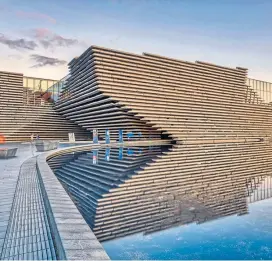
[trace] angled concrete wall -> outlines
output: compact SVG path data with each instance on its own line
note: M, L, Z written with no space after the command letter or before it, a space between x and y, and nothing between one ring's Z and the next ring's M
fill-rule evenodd
M81 57L70 62L69 66L70 70L70 76L67 81L66 86L66 90L62 93L61 98L56 104L54 108L60 114L88 130L98 129L99 133L103 138L106 128L110 129L112 139L118 139L118 129L123 129L125 135L124 139L126 139L128 133L133 132L135 139L153 139L160 138L161 132L155 128L153 128L151 124L141 119L141 117L137 116L128 109L123 106L109 96L104 94L100 89L101 82L96 73L96 64L90 50L87 50Z
M270 128L272 121L270 115L271 107L262 104L262 99L246 84L247 78L247 70L243 68L229 68L201 62L191 63L150 54L138 55L93 46L85 51L81 56L71 61L70 65L70 77L68 81L66 91L56 105L55 109L67 118L88 129L96 128L104 131L107 127L113 130L123 128L127 131L134 130L136 134L139 130L146 134L150 132L154 137L162 132L168 135L178 142L218 142L226 140L232 142L248 139L256 140L270 137Z

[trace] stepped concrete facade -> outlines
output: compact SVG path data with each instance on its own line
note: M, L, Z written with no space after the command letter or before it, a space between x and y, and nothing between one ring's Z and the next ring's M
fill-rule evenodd
M87 131L60 115L52 109L52 105L42 99L40 90L34 90L23 85L24 78L22 74L7 72L0 72L0 94L1 98L0 103L0 133L3 134L8 142L29 141L31 134L38 134L41 139L51 139L68 140L68 133L74 132L77 140L85 140L91 135Z
M2 132L7 135L9 141L14 132L10 130L13 125L5 121L5 114L15 121L22 121L14 126L19 131L18 140L15 135L13 140L20 141L25 139L25 135L39 132L45 137L45 127L52 125L52 131L56 131L56 138L64 138L59 125L63 124L63 128L72 128L70 132L77 132L80 139L85 139L86 134L89 138L94 128L99 131L100 137L104 138L105 129L110 129L112 140L118 140L118 129L124 129L125 139L156 139L161 138L172 139L177 143L187 144L194 143L256 141L270 138L270 129L271 121L270 116L271 84L247 78L247 70L243 68L229 68L197 61L193 63L145 53L141 55L132 54L99 47L92 46L80 56L69 63L70 72L63 87L57 87L57 91L47 86L59 84L54 80L41 79L30 77L25 77L21 74L1 72L1 81L0 88L1 98L0 105L3 110L12 107L9 113L2 110ZM51 96L60 98L56 101L53 111L48 101L52 101ZM29 131L23 126L23 122L30 123ZM24 106L26 110L22 110L20 106ZM36 121L30 118L34 116ZM47 92L43 91L48 88Z
M23 92L22 84L23 82L23 74L7 72L0 72L0 92L1 98L0 102L4 104L16 105L23 105L23 98L22 100Z
M270 116L271 108L249 83L252 83L247 78L247 69L241 68L231 68L200 62L192 63L149 54L138 55L92 46L79 57L72 60L69 65L70 74L60 99L56 103L55 110L67 118L88 129L98 128L103 134L107 127L115 134L117 129L122 128L127 131L141 132L143 137L154 138L164 134L172 138L178 143L189 144L193 143L228 142L255 141L271 138L270 128L272 121Z
M176 195L181 198L185 195L211 213L208 219L235 214L247 214L247 197L252 194L266 176L271 174L272 148L271 144L272 126L272 108L267 95L260 95L260 89L254 87L255 82L247 79L247 69L238 67L234 68L225 67L198 61L193 63L146 53L139 55L93 46L71 61L69 78L60 98L56 103L54 108L65 117L90 130L96 128L103 133L107 127L116 137L118 128L123 128L127 132L143 132L142 139L158 137L162 134L176 142L170 150L159 155L131 176L111 188L96 200L96 218L94 231L100 240L107 240L123 233L128 235L130 225L134 224L135 231L151 231L164 228L162 222L156 219L157 229L153 222L150 226L136 220L160 216L160 210L153 209L155 197ZM74 182L79 186L81 179L87 177L81 177L78 170L76 175L71 174L72 168L66 167L59 175L63 183L68 185ZM259 181L253 190L249 189L249 185L258 177ZM193 221L204 222L203 217L195 217ZM186 222L178 217L174 223ZM119 224L117 229L111 224ZM72 166L76 169L76 163Z
M111 132L111 138L118 141L118 130L124 130L126 140L144 140L166 139L165 144L172 142L171 147L165 150L158 146L146 147L134 154L119 159L119 148L111 149L112 160L105 165L93 164L90 158L95 156L90 152L74 155L76 150L85 151L83 147L67 149L63 157L55 158L56 154L43 154L25 163L33 166L33 173L22 175L15 193L16 199L29 198L20 190L28 179L45 194L37 194L33 198L38 201L45 199L43 207L48 210L52 206L52 213L40 213L57 227L61 227L59 237L70 240L68 230L78 230L75 224L83 225L83 232L87 227L67 194L63 194L63 186L95 233L99 240L104 241L138 232L150 233L173 226L194 222L199 223L230 215L243 215L248 213L248 203L271 197L272 148L271 144L272 124L269 85L247 78L247 68L230 68L202 62L188 62L150 54L139 55L93 46L69 64L70 71L58 99L53 106L49 102L51 93L37 93L34 89L27 90L23 89L23 74L0 72L0 132L4 134L8 141L20 141L29 140L31 133L39 134L42 139L68 139L68 132L74 132L77 140L86 138L96 128L102 137L108 128ZM12 256L10 244L15 238L13 233L17 228L8 226L7 241L4 241L3 255L7 257ZM68 219L68 226L59 218L53 219L53 212L65 217L70 214L75 214L78 224L72 219ZM109 148L101 149L104 145L98 144L90 147L105 153ZM51 258L58 255L53 245L49 245ZM51 235L44 224L44 233L51 241ZM56 178L47 164L46 159L55 172ZM103 157L97 158L99 162L108 161ZM20 205L14 205L18 214ZM125 146L133 146L130 141ZM70 241L69 246L74 247ZM62 185L57 182L57 177ZM113 144L117 147L121 144Z

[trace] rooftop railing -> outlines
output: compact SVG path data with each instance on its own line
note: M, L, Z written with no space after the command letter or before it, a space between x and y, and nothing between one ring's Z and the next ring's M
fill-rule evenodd
M272 101L272 83L248 78L247 81L247 85L254 91L249 94L253 97L251 97L252 102L254 98L253 96L254 96L258 97L259 99L257 103L260 103L267 104L271 105ZM248 93L248 97L246 98L250 99L249 95ZM253 102L251 103L256 103L254 102Z

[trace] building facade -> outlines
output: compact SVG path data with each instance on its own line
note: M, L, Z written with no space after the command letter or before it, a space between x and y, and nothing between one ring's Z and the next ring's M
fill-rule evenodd
M88 130L97 129L103 134L107 128L116 136L119 128L124 129L125 133L142 133L141 139L159 138L163 133L175 143L171 149L149 163L130 177L101 195L96 204L95 229L99 238L105 240L134 232L128 230L130 222L136 222L139 231L151 231L168 227L159 220L165 220L164 212L152 207L160 203L154 201L158 194L166 196L174 194L181 198L186 197L189 202L197 202L210 215L207 219L236 214L241 215L247 213L247 197L255 198L255 192L261 185L264 178L272 174L272 148L271 144L272 126L272 109L269 97L271 93L270 87L259 82L247 79L247 68L231 68L198 61L194 63L146 53L139 55L93 46L69 64L70 71L66 86L54 108L61 114ZM173 218L168 225L181 222L204 222L204 216L191 217L187 220L173 214ZM136 209L144 209L148 217L146 222L137 222L140 219L144 221L146 215L139 211L131 212ZM67 181L73 183L74 177ZM117 228L111 224L120 224ZM147 221L153 219L152 225Z
M39 83L43 80L35 78L25 77L21 74L8 72L0 72L0 124L0 132L8 142L29 141L32 134L37 135L42 139L51 139L68 140L68 133L73 132L78 140L84 140L90 137L90 133L80 127L57 113L52 107L52 105L44 100L43 97L44 92L49 85L55 81L49 81L45 80L46 85L39 87Z

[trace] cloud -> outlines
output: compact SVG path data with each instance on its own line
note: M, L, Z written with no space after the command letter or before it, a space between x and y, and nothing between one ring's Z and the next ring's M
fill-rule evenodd
M62 37L62 36L55 33L46 28L38 28L31 30L30 35L32 37L37 41L38 41L40 45L47 49L49 48L54 49L54 47L70 47L74 45L78 44L78 40L75 39Z
M9 38L2 34L0 34L0 43L4 44L5 45L12 49L16 49L18 50L20 49L35 50L35 49L38 45L34 41L30 40L30 41L23 38L17 39L13 39Z
M66 38L59 35L45 28L37 28L39 29L34 29L29 32L29 31L25 32L23 37L21 38L12 39L12 38L0 33L0 43L1 43L7 46L12 49L23 50L21 49L34 50L40 46L46 49L55 49L55 47L69 47L79 44L78 40L70 38ZM27 40L29 39L24 38L25 35L28 38L32 38L32 40Z
M61 60L57 58L43 56L41 55L34 54L30 56L30 59L36 62L36 64L30 67L33 68L38 68L46 66L59 66L63 65L67 63L65 60Z
M38 20L44 20L54 24L56 24L56 19L55 19L52 17L48 15L42 13L34 12L27 12L20 10L19 10L15 12L18 17L24 18L28 18Z

